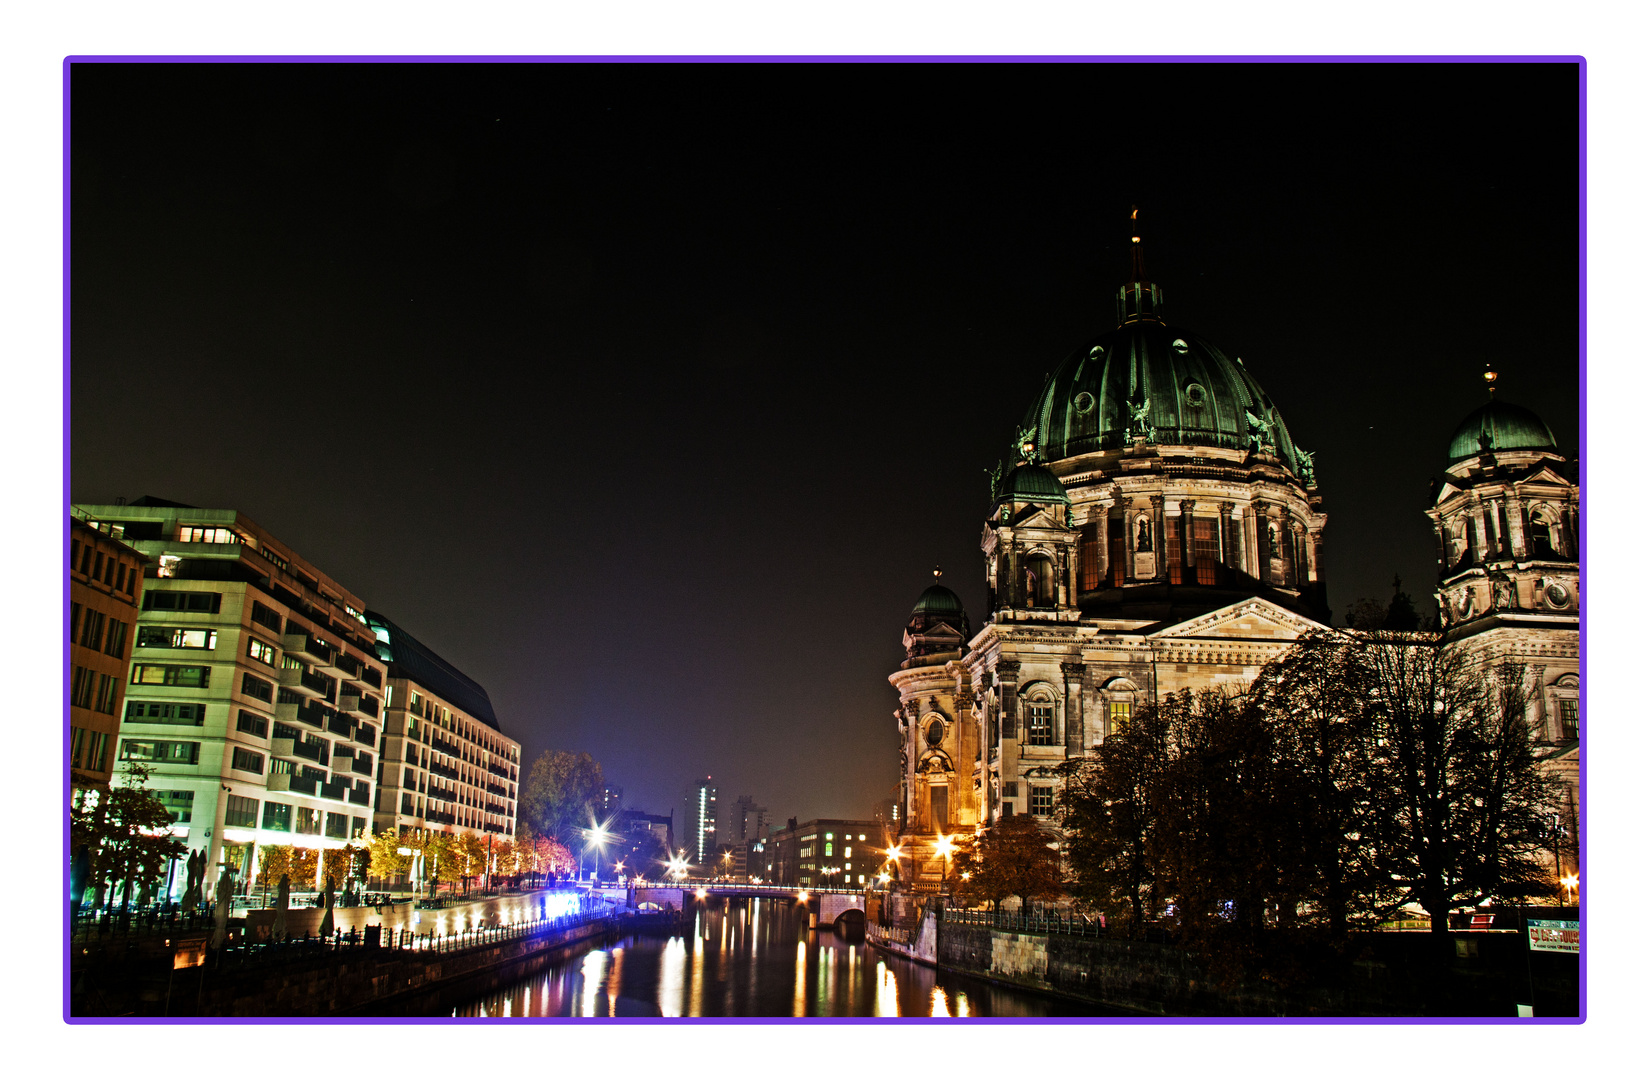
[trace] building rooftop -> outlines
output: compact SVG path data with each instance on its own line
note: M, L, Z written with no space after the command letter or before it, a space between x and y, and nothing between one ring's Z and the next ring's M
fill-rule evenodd
M386 617L368 610L366 620L376 636L378 656L391 665L390 678L406 677L463 712L502 733L486 690Z

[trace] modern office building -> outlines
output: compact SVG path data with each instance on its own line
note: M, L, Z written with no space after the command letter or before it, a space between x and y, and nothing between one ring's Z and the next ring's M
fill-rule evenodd
M697 867L705 864L707 857L715 851L717 831L717 789L708 776L691 784L684 795L684 827L687 833L683 838L686 844L690 861Z
M771 884L809 888L850 888L875 887L878 873L886 859L879 822L866 820L820 819L799 824L790 818L785 829L772 832L766 841L748 851L749 874Z
M107 786L111 778L121 717L126 695L126 678L143 585L144 556L121 541L123 527L70 514L69 584L70 592L69 773L72 792Z
M376 656L388 666L378 795L374 812L375 831L393 830L402 836L415 829L511 837L515 834L521 745L503 733L486 689L386 617L370 610L365 619L375 640Z
M142 555L146 570L119 733L118 760L145 762L152 770L151 784L174 815L173 832L207 857L210 887L221 863L234 871L238 890L256 882L259 849L270 844L318 848L341 846L370 829L385 668L376 653L360 599L244 515L232 509L204 509L147 497L130 504L76 506L73 512ZM173 895L183 888L182 874L173 877Z

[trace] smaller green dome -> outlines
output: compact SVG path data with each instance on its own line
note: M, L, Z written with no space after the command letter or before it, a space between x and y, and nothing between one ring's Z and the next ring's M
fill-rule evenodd
M1070 501L1063 486L1053 473L1043 466L1029 463L1022 463L1011 470L1002 479L997 488L994 504L999 505L1007 500L1056 503L1069 506Z
M1557 450L1557 443L1549 427L1531 410L1499 400L1492 400L1467 416L1457 428L1450 443L1449 456L1451 465L1486 452L1520 450Z
M961 600L953 591L937 583L925 589L918 599L912 610L912 615L940 616L961 615L965 612Z

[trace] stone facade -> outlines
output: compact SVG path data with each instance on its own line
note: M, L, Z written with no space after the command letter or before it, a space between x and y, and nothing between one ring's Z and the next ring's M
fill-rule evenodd
M1326 518L1311 455L1293 442L1277 408L1241 361L1162 319L1162 291L1145 279L1136 236L1135 278L1119 292L1119 327L1078 348L1047 380L1012 443L1014 468L991 470L991 500L980 540L990 613L976 634L957 595L937 583L920 596L905 630L906 659L889 678L899 696L900 774L898 820L917 888L937 888L944 870L936 839L1028 813L1052 827L1063 762L1089 754L1142 707L1181 690L1242 689L1299 637L1328 628L1322 562ZM1451 444L1452 463L1429 512L1439 539L1439 602L1448 636L1469 641L1487 664L1510 660L1526 664L1533 682L1531 720L1549 764L1576 788L1579 756L1579 565L1576 545L1579 492L1573 465L1556 451L1548 428L1528 411L1494 402L1468 416Z
M126 696L126 678L142 595L144 556L118 539L125 532L120 525L71 517L69 563L70 600L69 641L71 651L69 772L74 790L107 786L111 779L118 733Z

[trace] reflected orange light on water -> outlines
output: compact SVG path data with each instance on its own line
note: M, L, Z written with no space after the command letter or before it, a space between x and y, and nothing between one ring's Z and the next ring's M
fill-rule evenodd
M935 987L932 992L930 1017L950 1017L951 1015L945 991L939 987Z

